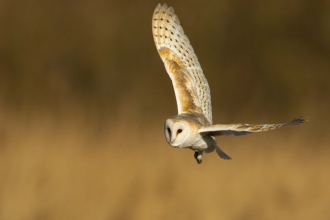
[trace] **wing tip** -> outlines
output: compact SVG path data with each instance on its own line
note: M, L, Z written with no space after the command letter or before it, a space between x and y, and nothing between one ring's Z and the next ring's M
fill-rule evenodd
M294 126L299 125L308 121L308 119L306 119L302 116L298 117L297 117L292 120L289 124L290 126Z
M168 8L167 4L165 3L160 7L164 10L162 11L166 11Z
M154 11L154 16L161 12L161 11L164 12L168 9L168 7L166 3L165 2L162 6L161 3L158 3Z
M160 2L156 7L154 11L154 15L158 14L161 7L161 6Z

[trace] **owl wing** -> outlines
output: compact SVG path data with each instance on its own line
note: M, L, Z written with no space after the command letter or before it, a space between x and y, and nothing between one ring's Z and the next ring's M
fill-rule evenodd
M256 132L263 132L272 130L280 128L299 125L305 122L306 120L302 117L298 117L288 123L278 124L261 124L257 125L249 124L222 124L203 127L199 130L200 135L220 136L222 135L229 136L231 135L238 136L255 133Z
M178 110L178 113L202 113L212 124L212 115L210 89L197 58L187 36L184 33L179 20L172 7L168 7L165 3L162 7L159 3L153 14L152 23L152 30L155 43L158 51L168 73L172 81L176 98Z

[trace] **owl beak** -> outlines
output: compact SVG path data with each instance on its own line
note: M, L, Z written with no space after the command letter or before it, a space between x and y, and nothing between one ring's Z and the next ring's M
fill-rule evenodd
M177 148L178 148L180 144L174 144L174 142L176 138L171 138L171 146Z
M172 136L171 139L171 143L173 143L175 139L176 138Z

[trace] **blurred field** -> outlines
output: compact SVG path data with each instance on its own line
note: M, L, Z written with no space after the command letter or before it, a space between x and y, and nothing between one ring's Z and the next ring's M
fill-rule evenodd
M214 154L205 155L203 164L199 165L195 162L192 151L173 149L167 144L163 135L163 124L166 118L177 113L172 86L154 46L151 31L151 15L158 2L148 1L122 3L118 1L43 1L1 0L0 6L0 219L172 219L330 219L330 140L328 123L330 119L330 6L328 1L255 1L251 3L237 1L205 2L194 1L166 2L173 6L196 52L211 87L214 123L282 123L301 115L309 117L309 122L298 127L241 137L223 137L216 139L223 150L233 157L233 161L223 161Z

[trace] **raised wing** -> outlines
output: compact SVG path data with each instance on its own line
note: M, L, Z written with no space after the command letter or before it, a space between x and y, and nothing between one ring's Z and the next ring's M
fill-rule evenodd
M262 124L258 125L248 124L226 124L220 125L222 124L203 127L198 132L202 135L219 136L223 135L230 136L230 135L239 136L253 133L258 132L263 132L272 130L280 128L299 125L305 122L306 120L301 116L288 123L280 124Z
M179 20L172 7L168 7L165 3L162 7L159 3L153 14L152 23L152 28L154 40L159 54L165 65L166 70L171 78L175 93L177 103L178 113L202 113L212 124L212 116L211 99L209 86L196 56L187 36L184 33Z

